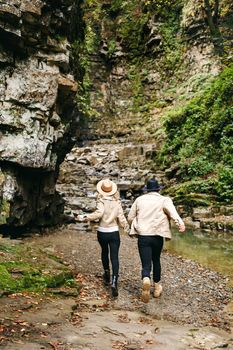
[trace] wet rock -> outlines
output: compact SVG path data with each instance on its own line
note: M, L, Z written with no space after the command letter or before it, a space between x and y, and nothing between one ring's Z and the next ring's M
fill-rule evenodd
M199 229L200 227L201 226L199 221L192 221L194 220L190 217L185 217L184 220L185 224L189 227L196 228L194 229Z
M208 218L212 216L211 208L210 207L208 208L194 208L192 214L192 218L195 220L197 220L201 218Z
M72 154L68 154L66 157L67 162L68 161L73 161L71 162L75 161L76 157Z
M37 168L43 168L49 170L54 170L56 165L57 157L56 155L52 153L52 146L48 141L46 142L38 139L37 137L25 136L19 134L18 136L12 135L3 136L1 140L0 151L0 155L2 159L9 162L16 163L24 167Z
M206 218L202 220L200 226L204 229L227 232L233 232L233 217L231 216L217 216L210 218Z
M61 119L59 115L54 111L51 118L49 120L50 125L52 125L54 127L58 127L60 125L61 121Z

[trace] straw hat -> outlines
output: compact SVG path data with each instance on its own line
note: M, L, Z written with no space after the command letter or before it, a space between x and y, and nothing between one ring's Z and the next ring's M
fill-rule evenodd
M116 193L117 191L117 186L114 182L109 179L103 179L97 183L97 190L100 194L105 195L112 195Z

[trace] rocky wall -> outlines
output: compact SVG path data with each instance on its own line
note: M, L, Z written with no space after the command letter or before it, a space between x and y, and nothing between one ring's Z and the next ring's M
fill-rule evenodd
M55 223L63 209L63 202L55 192L55 184L58 174L58 167L67 151L71 148L75 140L78 121L78 113L76 109L75 98L77 91L77 84L72 73L70 61L71 36L70 29L74 19L72 14L79 4L74 0L65 1L15 0L0 0L0 7L0 225L17 227L28 225L47 225Z
M84 214L92 212L96 209L96 198L97 194L96 187L97 182L104 178L111 178L117 185L125 214L127 215L135 199L142 194L142 189L148 179L155 176L164 187L162 193L164 196L169 189L169 185L163 171L153 170L150 161L151 157L156 150L153 144L94 144L84 147L74 147L71 152L67 155L60 169L60 175L57 182L57 189L63 197L65 201L65 215L64 220L77 230L86 231L91 230L99 223L76 222L76 216L80 214ZM209 206L196 206L176 204L176 198L173 198L178 211L188 228L206 231L206 232L233 233L233 205L213 204ZM194 202L198 200L199 194L191 193Z
M221 70L222 63L217 46L218 40L211 33L203 1L181 1L177 8L173 7L160 17L152 8L143 7L143 2L135 0L129 3L118 1L119 7L105 0L95 6L87 1L85 7L85 21L90 31L87 31L88 45L84 54L87 62L86 77L90 95L88 100L90 104L89 115L89 121L86 125L86 132L83 136L92 140L103 139L124 140L138 142L158 142L161 135L161 118L166 112L189 99L197 92L214 76L218 75ZM232 46L233 32L230 23L232 12L228 4L228 0L223 0L219 12L218 27L225 51L225 58L232 56Z

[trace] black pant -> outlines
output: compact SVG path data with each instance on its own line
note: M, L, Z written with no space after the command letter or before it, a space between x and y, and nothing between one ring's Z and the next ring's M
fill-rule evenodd
M97 238L102 250L101 253L101 257L104 270L109 270L109 250L110 252L110 258L112 266L112 273L114 276L118 276L119 270L119 258L118 256L120 244L120 238L119 231L109 232L103 232L97 231Z
M160 257L163 246L163 237L159 236L143 236L139 235L138 238L138 246L142 267L142 278L147 277L151 278L150 277L151 270L152 264L153 262L153 279L156 283L160 281L161 277L161 270Z

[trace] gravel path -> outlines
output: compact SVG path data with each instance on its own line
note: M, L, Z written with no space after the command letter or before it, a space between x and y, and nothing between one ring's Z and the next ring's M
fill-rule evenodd
M148 315L152 316L156 319L173 321L180 324L191 324L194 326L205 326L210 325L229 330L230 324L224 312L224 307L230 300L232 292L227 285L226 278L215 272L209 270L190 260L186 260L181 257L173 256L167 252L165 247L162 256L162 281L164 289L162 296L158 299L151 298L149 303L145 304L140 301L141 280L140 279L140 263L137 248L137 240L129 237L121 234L120 261L119 294L118 300L112 301L112 307L125 310L139 310ZM36 240L36 244L52 246L77 272L87 276L86 285L89 294L95 295L101 285L102 268L100 258L100 251L95 232L79 232L75 229L75 225L70 225L69 227L65 227L57 232ZM91 286L95 280L97 288L88 288L89 280ZM110 291L105 289L107 296Z
M102 280L102 270L100 258L100 251L95 232L78 232L76 225L73 224L40 236L36 235L23 239L21 243L50 253L57 256L74 271L77 281L81 287L80 294L76 296L55 296L20 293L6 297L0 298L0 349L7 350L107 350L113 349L124 350L210 350L226 348L233 350L232 323L229 312L224 312L224 307L230 299L231 293L223 276L202 267L193 261L170 255L164 250L162 257L162 279L164 291L161 297L157 299L152 298L148 304L142 303L140 299L141 282L140 277L140 265L137 247L137 241L125 235L121 235L120 262L119 295L118 299L112 299L110 295L110 289L104 286Z

